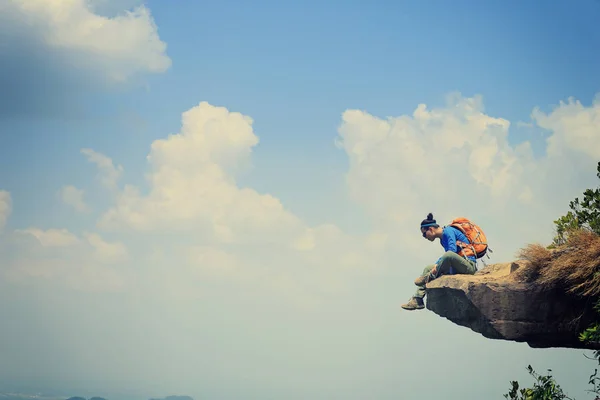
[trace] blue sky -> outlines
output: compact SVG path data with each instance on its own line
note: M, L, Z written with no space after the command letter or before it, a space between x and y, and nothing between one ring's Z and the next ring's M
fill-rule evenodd
M140 6L140 1L95 0L96 10L81 1L48 4L10 0L0 21L0 39L11 39L0 54L0 82L10 89L0 94L0 189L10 193L11 207L4 228L5 296L17 296L2 305L1 315L32 315L17 326L34 332L52 322L103 324L110 339L88 327L89 344L54 326L51 339L33 333L12 347L16 354L35 339L56 349L47 357L64 356L72 365L56 372L22 362L19 368L1 365L0 378L26 381L31 375L60 389L71 384L60 376L73 375L80 390L110 382L110 394L127 390L122 377L142 359L147 364L129 377L143 396L173 390L233 399L237 390L263 398L283 396L296 390L299 397L337 398L349 393L380 393L380 399L422 393L423 372L434 367L426 360L463 358L457 368L478 369L478 379L495 379L489 390L499 398L511 379L527 379L524 366L533 362L538 369L558 368L566 387L578 392L590 367L578 351L558 350L537 351L512 343L490 341L427 312L407 315L398 308L415 290L411 282L426 264L439 258L440 245L425 244L415 228L430 210L443 221L460 212L477 218L498 244L497 262L509 261L520 245L550 239L552 220L566 211L570 200L595 183L600 133L594 122L600 109L593 101L599 89L600 2L435 1L321 2L145 2L144 12L127 16L124 7ZM89 212L78 212L58 195L66 184L81 190ZM465 393L466 377L454 370L440 378L452 396ZM122 368L110 368L120 354L110 355L83 371L77 366L102 357L98 349L122 349ZM203 363L200 343L210 343L214 365ZM416 353L410 341L435 340L424 354ZM142 343L133 343L144 325L156 328ZM190 369L213 379L205 390ZM39 301L24 296L22 286L40 291ZM169 360L181 369L150 365L154 359ZM97 35L84 30L102 18L105 23ZM104 168L89 161L81 149L91 149ZM231 112L253 118L251 130ZM199 127L204 118L212 118L218 128ZM483 384L473 388L472 397L488 393ZM317 368L312 357L330 354ZM238 175L229 174L229 164L242 167ZM183 112L191 115L181 136ZM201 101L227 110L197 107ZM482 351L490 351L491 365L481 358ZM255 368L255 376L244 375L243 368ZM423 103L431 114L414 111ZM532 122L530 115L535 108L542 110ZM571 96L582 105L564 104Z
M322 5L314 1L283 5L272 2L250 3L236 2L170 4L157 2L147 3L158 26L160 38L166 42L173 65L166 73L143 78L148 82L149 91L139 88L105 94L94 93L83 99L82 119L9 120L3 123L9 145L3 146L1 180L26 202L26 187L16 190L22 177L11 168L28 175L41 168L45 191L52 191L64 176L77 183L87 180L77 149L89 146L108 153L138 180L141 173L139 160L146 155L148 141L178 130L180 112L204 100L252 115L261 144L256 150L258 175L273 174L279 184L289 180L289 168L299 162L310 168L325 166L333 170L334 177L303 174L301 184L315 183L327 188L345 167L345 156L332 146L340 115L346 108L364 109L381 117L411 112L418 104L443 105L446 93L458 91L467 96L482 94L487 113L509 119L513 124L509 142L531 140L537 153L543 151L541 130L515 129L518 121L529 121L529 114L535 106L545 110L572 96L589 105L598 87L596 76L600 58L594 50L599 43L599 33L592 28L600 7L597 2L558 3L476 2L461 1L420 4L413 2L351 2ZM144 122L142 126L125 123L127 115ZM58 170L64 161L83 168ZM51 152L47 151L58 139L64 145ZM276 165L286 173L268 172ZM298 194L290 193L289 202Z

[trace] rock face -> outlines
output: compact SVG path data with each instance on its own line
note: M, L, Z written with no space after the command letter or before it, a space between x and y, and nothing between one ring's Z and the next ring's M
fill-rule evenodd
M480 270L474 275L452 275L442 276L428 283L426 302L427 309L459 325L467 327L491 339L499 339L526 343L533 348L564 347L586 349L600 349L600 346L586 345L578 339L580 333L592 322L593 312L585 300L568 295L561 289L543 289L532 283L528 283L524 271L527 265L523 262L491 264Z

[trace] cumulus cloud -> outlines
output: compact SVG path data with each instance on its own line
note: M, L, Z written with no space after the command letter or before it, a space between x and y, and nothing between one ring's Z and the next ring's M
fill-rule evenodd
M28 228L30 229L16 230L17 233L28 234L36 238L39 243L42 247L69 247L78 243L79 241L77 237L65 229L50 229L45 231L37 228Z
M235 173L247 166L252 149L258 142L258 138L253 132L251 120L248 116L203 102L183 114L181 132L153 142L148 159L150 166L149 182L150 192L144 197L138 188L128 185L118 198L116 206L106 212L100 221L99 226L106 229L128 228L144 231L179 231L202 230L215 239L223 243L257 239L261 241L289 241L304 228L301 221L284 207L278 199L268 194L261 194L250 188L241 188L236 185Z
M110 17L97 14L87 0L59 1L31 0L7 0L0 3L0 84L4 88L0 100L3 118L22 114L49 115L56 113L72 113L79 108L78 96L86 90L126 83L146 73L162 73L171 66L171 60L166 54L166 45L159 37L149 10L143 5Z
M205 102L183 113L180 132L153 142L148 156L149 170L147 177L149 189L145 194L140 188L127 184L116 196L115 204L99 218L98 229L144 239L147 248L155 249L151 263L157 265L155 272L163 284L172 286L180 296L200 297L197 287L198 281L218 279L248 288L255 287L274 296L282 296L297 307L314 307L327 299L327 293L348 289L351 285L349 276L383 268L382 251L387 244L385 235L378 233L355 237L330 224L309 226L272 195L237 185L236 175L250 166L252 149L260 142L252 127L253 121L250 117ZM167 272L158 265L172 265Z
M117 242L109 242L104 240L99 234L93 233L87 233L84 235L87 242L93 250L91 254L91 258L103 263L113 263L125 261L128 257L128 252L126 247L123 243Z
M162 291L181 301L206 299L206 280L223 287L223 293L259 290L265 298L283 298L290 305L299 309L313 308L323 304L332 294L350 290L354 277L385 268L383 251L388 244L386 235L378 232L361 236L349 235L333 224L309 226L290 210L276 197L238 184L235 177L251 165L252 148L259 143L251 117L203 102L183 113L180 132L153 142L148 157L147 190L128 184L117 190L116 183L121 174L111 159L91 149L81 151L99 167L100 183L115 190L114 205L99 217L97 228L122 238L128 250L128 262L138 266L138 284L151 292Z
M35 237L40 246L86 249L86 257L96 263L111 260L116 268L128 269L126 262L142 263L148 267L138 271L144 280L157 280L193 297L198 295L194 282L205 279L221 279L255 285L269 292L284 296L300 307L317 304L327 292L344 289L349 282L339 278L341 274L360 274L367 270L382 268L382 251L388 243L386 235L378 232L357 237L349 235L333 224L309 226L272 195L237 185L236 176L250 166L252 149L260 141L252 129L253 120L245 115L203 102L182 114L181 132L153 142L148 157L149 170L147 174L149 189L143 192L140 188L127 184L121 189L118 184L124 170L107 156L89 148L80 150L88 160L97 166L99 183L113 192L115 204L100 216L96 227L124 239L123 243L106 243L95 232L78 236L66 230L27 229L18 232ZM69 203L82 210L85 206L80 190L66 185L61 193ZM314 271L321 271L319 281L313 281Z
M9 192L4 190L0 190L0 233L4 228L8 218L12 210L12 201L11 196Z
M66 229L52 229L29 228L15 230L5 242L0 252L6 257L1 270L5 278L14 283L26 283L34 279L44 279L61 288L67 287L79 291L119 291L127 289L126 281L127 270L123 263L128 258L128 252L124 244L117 242L108 242L96 233L85 233L81 238Z
M514 170L515 161L520 155L528 157L527 148L522 148L520 153L508 145L506 140L510 122L500 118L493 118L483 113L480 98L466 99L458 98L445 109L428 110L424 104L418 106L412 116L403 116L383 120L358 110L349 110L344 113L340 129L341 145L350 158L351 168L348 176L350 189L357 199L363 201L387 202L383 207L378 204L374 208L392 216L395 222L402 222L413 217L415 209L423 199L433 198L438 194L453 203L470 200L469 194L488 193L494 196L511 195L520 190L519 171Z
M87 157L89 162L96 164L98 171L97 177L105 187L113 191L118 189L118 182L123 172L123 168L121 165L117 166L114 165L112 159L105 155L88 148L85 148L80 151Z
M343 113L339 132L338 145L348 154L350 166L347 176L348 187L353 198L367 209L383 230L395 232L403 237L407 247L419 246L418 223L432 211L442 224L457 216L464 215L470 217L487 229L500 248L511 249L500 253L502 258L512 257L518 243L548 240L552 220L563 214L569 200L590 184L590 176L572 175L572 171L591 171L600 154L593 144L600 139L600 127L592 122L597 119L598 103L588 108L573 102L563 103L547 115L535 109L531 117L541 127L551 131L545 156L535 160L529 142L514 144L509 141L510 121L486 114L481 97L466 98L453 93L444 108L430 109L421 103L412 114L383 119L360 110L348 110Z
M75 187L71 185L67 185L62 188L59 193L61 200L66 204L72 207L79 212L86 212L90 210L89 206L85 202L83 197L84 195L84 191Z
M515 250L526 242L547 240L551 237L552 220L564 212L569 200L590 183L590 177L571 178L568 167L575 163L594 172L592 155L573 145L570 159L551 151L552 140L573 140L573 132L582 132L581 127L561 128L571 119L583 122L588 136L592 138L598 133L588 119L572 117L595 109L563 104L546 115L536 111L532 114L542 127L551 130L548 152L540 159L534 158L529 142L513 143L509 141L510 121L485 114L482 97L465 98L453 93L446 107L434 109L419 104L412 114L382 119L360 110L344 111L337 144L348 154L350 168L346 178L352 198L369 211L374 221L374 230L359 236L349 235L333 224L309 226L272 195L237 185L236 175L251 164L252 149L259 143L251 117L203 102L183 113L180 132L153 142L148 157L148 191L126 183L121 190L117 184L123 172L110 158L91 149L81 149L88 160L98 165L100 183L113 191L115 203L99 217L96 228L127 237L130 243L138 243L132 259L153 254L162 262L178 264L176 277L163 277L186 287L188 278L215 277L252 282L279 290L305 284L307 292L335 290L341 271L382 271L390 257L409 252L417 264L430 262L429 249L418 233L418 223L431 210L442 224L459 215L466 215L482 225L490 237L496 257L502 260L511 258ZM289 281L290 270L278 267L287 264L306 270L325 270L318 285L309 285L310 274L301 274ZM97 246L119 261L128 253L123 247L103 246L96 240ZM100 237L83 236L89 245ZM556 190L556 181L561 181L561 191Z
M600 159L600 96L597 96L590 107L585 107L580 101L570 98L565 102L561 101L559 106L550 113L546 114L538 108L534 109L531 116L537 125L552 132L552 136L548 138L548 147L547 149L549 157L559 157L565 155L565 152L575 152L594 159Z

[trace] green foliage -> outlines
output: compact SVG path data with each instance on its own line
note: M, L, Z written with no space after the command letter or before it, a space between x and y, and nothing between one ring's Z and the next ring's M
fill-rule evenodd
M524 388L520 389L518 381L511 381L511 390L503 396L509 400L575 400L565 394L560 386L551 374L551 370L548 370L548 375L540 375L536 373L530 365L527 368L530 375L534 376L535 382L531 388ZM600 378L598 375L598 369L595 369L593 374L589 378L588 384L592 385L592 389L587 391L596 394L594 400L600 400ZM600 363L600 359L597 351L594 358Z
M511 381L511 390L504 397L510 400L574 400L566 395L550 373L544 376L537 374L530 365L527 368L529 373L534 377L535 381L533 387L520 389L518 381ZM600 342L600 325L598 322L585 329L579 336L580 340L587 343ZM599 370L595 369L593 374L589 378L589 383L593 388L587 391L596 394L595 400L600 400L600 378L597 374ZM594 310L600 315L600 300L596 300ZM595 351L593 359L597 360L600 366L600 351Z
M596 396L594 400L600 400L600 379L597 375L598 370L596 369L595 369L593 374L590 376L589 380L589 384L593 386L593 390L588 391L596 394ZM596 359L598 359L598 357L596 354Z
M600 327L598 324L594 324L588 328L581 333L579 337L581 341L589 343L600 342ZM593 308L596 313L600 315L600 300L597 300L595 303Z
M577 198L569 203L571 211L554 221L556 233L550 248L565 244L571 231L578 229L589 229L600 236L600 186L596 189L588 189L584 191L582 201ZM530 388L519 388L518 381L511 381L511 389L504 397L510 400L573 400L565 394L550 373L546 375L540 375L535 372L532 367L528 365L527 370L535 379L534 385ZM599 316L599 320L580 333L579 338L582 342L591 343L600 343L600 299L596 299L594 309ZM600 379L597 368L589 378L589 384L593 386L589 392L596 394L595 400L600 400ZM597 360L600 366L600 351L595 351L593 359ZM600 180L600 162L597 164L597 176Z
M569 206L572 211L554 221L556 233L552 243L549 247L551 248L565 244L569 234L573 230L583 228L589 229L595 233L600 235L600 186L595 189L586 189L583 194L583 200L580 201L578 197L569 203ZM600 162L598 162L597 169L597 176L600 180Z
M593 189L588 189L584 191L584 199L580 202L578 198L570 202L570 207L574 212L580 226L589 228L595 233L600 235L600 187ZM600 180L600 162L598 162L597 171L597 176Z
M593 325L584 330L579 336L579 339L584 342L597 342L600 337L600 326L597 324L593 324Z
M530 365L527 368L530 375L534 376L535 382L532 388L527 388L519 389L519 385L517 381L512 381L511 383L512 387L508 394L504 394L504 398L511 400L567 400L565 399L573 400L564 393L560 386L556 382L550 373L552 370L548 370L549 374L543 376L536 373Z
M556 220L553 221L556 227L556 234L550 247L551 248L565 244L570 233L574 230L578 229L580 225L579 221L575 213L569 211L566 215L562 216Z

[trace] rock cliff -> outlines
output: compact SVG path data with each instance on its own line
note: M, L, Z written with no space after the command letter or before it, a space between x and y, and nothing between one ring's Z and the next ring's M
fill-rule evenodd
M533 275L539 275L529 261L523 260L514 262L489 265L473 275L455 275L443 276L428 283L426 303L427 309L459 325L467 327L488 338L527 343L532 348L562 347L588 349L600 349L600 346L585 344L579 340L579 334L598 316L594 312L589 297L574 294L556 282L550 285L538 283Z

